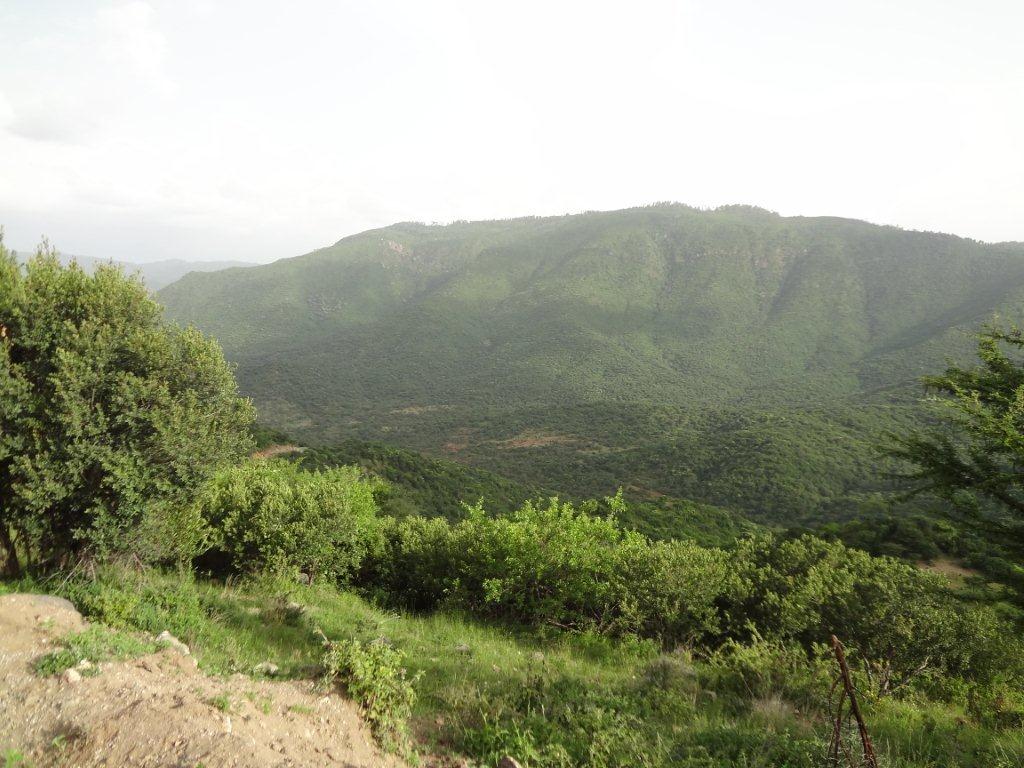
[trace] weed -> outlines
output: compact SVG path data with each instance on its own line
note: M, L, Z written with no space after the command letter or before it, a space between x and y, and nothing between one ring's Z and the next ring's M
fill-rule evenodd
M402 664L405 654L379 639L365 645L357 640L332 642L325 639L326 650L323 659L324 674L323 681L326 686L337 680L344 686L350 696L358 702L376 738L385 749L405 754L411 753L408 729L408 722L416 696L413 686L419 676L409 679Z
M226 694L220 694L222 695L215 696L207 700L207 703L224 713L229 713L232 709L232 701Z
M35 662L34 668L36 673L43 676L57 675L72 667L78 667L84 660L91 665L80 670L81 674L88 676L98 674L98 663L115 659L131 658L154 652L157 646L151 641L143 640L133 635L100 626L93 626L81 632L68 635L61 640L62 648L45 655Z
M32 768L23 752L14 749L10 749L3 752L3 768Z

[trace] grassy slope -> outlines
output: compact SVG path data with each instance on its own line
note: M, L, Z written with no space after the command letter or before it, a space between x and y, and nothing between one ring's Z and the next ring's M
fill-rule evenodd
M155 633L167 628L190 644L204 669L214 674L249 673L257 663L270 660L280 665L283 675L305 677L315 675L321 650L317 627L333 638L385 638L407 654L410 672L422 672L413 726L421 747L434 753L455 750L493 764L501 753L515 753L529 765L558 765L549 744L561 744L576 764L770 768L781 765L799 768L819 765L827 728L809 700L794 711L793 703L773 697L738 695L709 664L678 654L661 654L650 645L614 644L583 636L558 635L545 639L443 613L422 617L383 612L354 595L327 588L267 583L225 586L170 575L110 574L77 599L120 619L119 625ZM997 733L973 725L955 709L885 701L867 706L867 719L890 768L952 768L1012 766L1024 759L1024 741L1018 729ZM276 609L285 600L296 600L307 608L301 619ZM41 585L0 583L0 591L38 589Z
M633 483L650 492L696 498L778 520L817 514L835 499L870 490L879 465L871 447L883 430L916 419L916 378L971 350L967 331L1000 310L1013 317L1024 292L1024 247L990 246L946 235L909 232L843 219L782 218L757 209L728 208L706 213L679 205L574 216L433 226L402 224L353 236L311 254L252 269L185 278L159 294L173 318L196 323L219 338L266 421L322 444L349 438L380 440L490 468L525 484L596 496Z

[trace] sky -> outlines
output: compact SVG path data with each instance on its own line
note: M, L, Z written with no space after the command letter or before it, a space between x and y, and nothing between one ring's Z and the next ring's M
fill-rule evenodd
M359 231L400 221L440 222L612 209L670 200L705 207L736 203L756 204L787 215L838 215L991 241L1024 240L1024 14L1020 0L807 0L678 0L674 2L382 0L262 2L258 0L0 0L0 218L9 247L30 248L44 235L65 253L139 261L169 258L263 261L304 253Z

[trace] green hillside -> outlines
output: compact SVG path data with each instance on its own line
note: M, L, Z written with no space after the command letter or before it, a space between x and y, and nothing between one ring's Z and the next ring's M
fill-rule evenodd
M1024 247L1018 244L989 245L948 235L912 232L845 219L783 217L755 208L732 206L706 212L675 204L612 212L432 226L406 223L362 233L310 254L257 268L186 277L159 293L171 317L214 334L237 367L242 389L255 398L263 419L317 445L353 438L386 442L488 468L524 484L595 496L624 485L635 498L683 497L731 507L772 520L793 520L849 510L881 483L875 446L882 432L920 418L918 377L941 367L945 357L969 355L972 329L998 312L1014 320L1024 294Z

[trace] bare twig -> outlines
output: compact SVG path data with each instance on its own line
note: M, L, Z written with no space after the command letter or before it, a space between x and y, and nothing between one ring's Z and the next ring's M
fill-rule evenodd
M832 635L831 639L834 653L840 668L841 678L845 691L846 696L850 702L851 712L857 724L863 752L863 763L866 768L878 768L878 762L871 739L868 733L861 709L857 700L843 646L836 636Z

